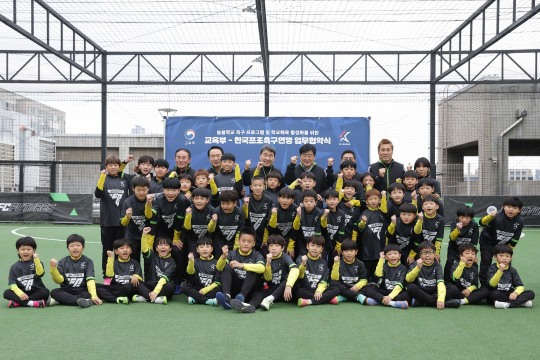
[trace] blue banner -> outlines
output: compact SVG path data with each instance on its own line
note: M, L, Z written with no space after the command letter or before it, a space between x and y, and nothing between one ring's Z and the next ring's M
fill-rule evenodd
M245 161L250 159L255 167L259 159L259 153L262 146L268 144L276 149L275 166L284 172L292 156L299 155L298 150L303 144L310 143L317 147L316 161L322 168L327 168L327 159L332 156L335 160L334 170L338 172L341 153L348 148L356 153L358 169L361 173L366 170L369 164L369 145L370 133L369 118L365 117L357 118L348 118L268 117L171 117L166 120L165 143L165 155L172 168L175 164L174 155L177 148L186 148L190 150L192 155L191 164L192 169L210 168L207 152L211 146L216 145L222 147L224 151L234 153L237 161L243 171Z

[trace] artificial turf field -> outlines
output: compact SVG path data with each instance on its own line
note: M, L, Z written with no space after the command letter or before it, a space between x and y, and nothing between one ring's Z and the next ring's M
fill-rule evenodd
M182 358L205 359L284 359L293 358L336 359L429 358L444 359L459 358L482 359L540 359L540 300L534 300L532 309L494 309L488 306L465 306L459 309L412 308L404 310L379 306L371 307L350 303L299 308L290 304L277 304L268 312L258 311L254 314L243 314L203 305L187 305L185 295L175 297L168 305L135 303L127 305L107 304L83 309L76 307L58 306L42 309L19 308L7 309L7 300L0 301L0 359L26 358L87 359L121 358L126 359L153 358L157 359ZM67 255L65 240L70 233L78 233L86 238L85 254L94 260L97 279L99 275L101 247L98 226L38 224L0 224L0 278L6 290L9 268L17 259L15 240L23 235L34 236L38 244L37 252L45 266L44 282L49 289L55 288L49 273L49 258L54 257L58 259ZM540 255L540 229L525 229L524 234L515 251L513 264L518 270L526 287L540 293L540 280L538 262Z

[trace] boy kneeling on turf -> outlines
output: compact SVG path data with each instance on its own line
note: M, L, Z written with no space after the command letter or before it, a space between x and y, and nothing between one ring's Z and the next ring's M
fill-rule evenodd
M535 293L530 290L526 290L520 277L516 269L511 264L513 254L513 250L509 245L503 244L499 244L494 247L494 256L496 263L491 265L488 270L487 275L490 291L489 298L494 304L495 308L508 308L523 307L532 308L532 301L535 297Z
M38 255L35 251L37 247L35 240L31 237L21 237L16 242L16 246L19 259L16 263L11 266L9 274L9 289L4 292L4 297L8 301L8 307L11 308L22 306L41 308L45 307L49 296L49 291L43 283L41 278L44 273L43 263L40 260Z
M253 313L259 307L268 311L273 303L282 300L288 301L292 300L292 288L298 277L299 271L297 266L289 255L283 252L286 246L285 239L280 235L275 234L269 236L267 241L268 249L267 259L263 276L267 286L260 290L254 292L249 303L247 304L235 299L231 300L231 306L240 312Z
M334 287L329 287L328 281L329 275L329 271L327 263L321 256L325 243L325 239L320 235L312 235L307 240L307 254L298 258L297 262L299 265L299 284L297 292L298 304L299 307L328 303L335 304L339 303L337 296L341 290Z
M440 310L444 309L445 307L456 308L460 306L461 302L455 299L445 301L446 295L446 288L444 283L442 267L439 262L435 260L436 248L434 244L428 241L425 241L420 244L418 249L420 257L417 261L411 264L409 271L406 276L406 280L409 284L407 290L412 299L413 306L417 306L423 304L427 306L436 307Z
M174 293L175 287L172 277L175 273L176 269L175 260L171 257L172 245L172 239L165 237L158 237L156 241L157 243L155 253L153 250L154 236L150 235L151 230L150 226L143 229L142 244L142 253L146 260L149 266L149 270L146 276L145 282L139 282L136 290L138 295L133 295L132 302L145 302L149 301L158 304L167 304L167 301L171 299Z
M399 245L395 244L388 244L380 254L380 257L374 274L377 282L366 286L363 291L365 298L363 303L367 305L377 305L382 304L396 308L407 309L410 301L407 291L403 291L405 283L405 278L407 271L407 267L400 262L401 253L401 249Z
M100 298L108 302L122 304L128 304L130 299L136 292L136 288L142 279L141 267L139 263L130 257L132 250L130 241L125 238L114 240L113 247L114 251L107 251L106 277L111 279L110 285L97 284L97 293ZM118 257L115 259L115 253Z
M59 262L55 259L50 259L50 272L55 283L60 284L60 288L54 289L51 292L52 299L49 305L54 305L58 304L67 305L77 305L83 308L91 306L92 304L101 305L103 301L97 296L96 289L94 267L93 261L83 254L85 240L82 236L75 234L71 234L66 240L69 256L64 257Z
M204 304L212 306L217 306L217 300L215 299L217 292L221 291L219 273L217 269L217 261L212 254L213 250L212 239L206 237L202 237L196 241L197 251L199 256L197 259L191 251L188 255L188 265L187 267L188 281L182 284L182 293L188 296L188 304Z
M259 252L254 249L256 238L256 234L254 229L249 227L245 227L240 230L238 241L239 245L239 249L229 251L228 245L224 245L222 249L223 252L217 263L217 268L221 273L222 292L218 292L216 296L217 302L229 311L231 308L231 297L242 302L254 291L258 290L262 284L261 275L265 270L263 257Z
M341 260L338 255L334 258L334 262L331 274L331 286L338 288L340 292L338 298L339 302L344 302L348 300L357 301L361 302L362 297L359 292L367 283L367 272L363 262L356 258L358 251L357 245L355 241L346 238L341 245L342 256Z
M489 295L489 290L487 286L478 287L479 271L478 273L477 258L477 248L471 243L466 243L459 246L458 250L460 255L460 261L454 261L450 271L452 282L447 283L447 296L450 298L460 299L461 305L472 304L480 304Z

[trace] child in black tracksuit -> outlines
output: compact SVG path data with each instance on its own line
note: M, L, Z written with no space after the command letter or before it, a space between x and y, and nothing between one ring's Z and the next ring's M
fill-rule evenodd
M421 238L422 228L422 222L417 218L415 205L408 203L404 203L399 208L399 214L397 218L395 214L391 218L391 222L387 230L387 234L388 244L395 244L399 246L401 254L400 260L403 265L407 266L414 261L414 256L412 255L412 251L415 247L415 243L419 242L418 239Z
M367 283L367 273L364 264L360 260L356 258L358 251L357 245L355 241L349 239L345 239L342 244L341 249L342 255L341 259L337 255L334 259L331 275L331 280L330 285L339 289L338 301L343 302L348 300L361 302L362 297L360 291Z
M239 233L240 229L244 227L245 221L245 213L236 205L238 198L236 191L232 190L224 190L221 194L220 199L221 205L216 208L214 213L208 226L208 231L214 235L214 254L217 258L221 256L222 248L224 245L228 246L229 250L233 250L238 248Z
M464 206L457 209L457 219L451 223L447 255L447 260L444 269L445 283L452 281L452 277L451 270L454 263L460 261L460 255L459 246L466 244L471 244L475 247L478 243L479 231L478 225L474 219L474 209Z

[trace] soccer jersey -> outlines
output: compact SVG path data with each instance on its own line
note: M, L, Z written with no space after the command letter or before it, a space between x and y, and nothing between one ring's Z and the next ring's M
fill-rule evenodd
M218 220L216 226L215 234L215 238L223 243L223 245L228 245L231 250L233 246L236 236L245 223L245 217L243 212L239 207L235 206L232 213L226 213L222 210L221 205L215 209L215 212L218 216Z
M452 280L457 287L461 291L468 288L472 286L478 287L478 267L476 263L473 263L469 268L464 264L460 267L460 261L454 261L451 270ZM455 272L459 266L462 270L462 275L455 279Z
M297 266L289 255L283 252L278 258L272 259L270 264L271 270L271 280L266 280L275 285L279 285L283 282L286 282L290 269L297 268Z
M157 226L156 236L166 236L172 239L174 235L174 230L181 230L185 216L185 209L191 205L184 195L180 194L171 202L161 193L154 198L152 206L152 211L154 215Z
M75 289L86 288L86 282L89 280L95 280L94 266L93 261L84 255L82 255L77 259L67 256L58 261L57 270L63 276L64 280L59 286Z
M366 216L367 220L364 228L360 230L360 238L361 260L376 260L380 258L380 253L384 247L386 240L386 222L384 214L379 210L373 210L369 208L363 212L361 216ZM361 226L359 222L359 228Z
M306 248L308 238L314 235L321 235L321 224L320 219L324 211L319 208L314 208L312 212L308 214L302 206L301 219L301 224L299 232L299 246L300 254L304 254L308 252Z
M513 247L516 246L520 238L524 223L523 218L519 215L511 219L505 215L504 211L499 211L494 218L486 226L485 221L486 217L481 220L481 223L484 227L481 233L480 238L481 244L486 244L492 246L499 244L507 244Z
M343 284L350 288L357 284L361 280L367 280L367 271L363 262L356 258L352 263L347 263L343 257L339 261L339 281Z
M248 211L248 215L246 225L253 227L256 233L256 244L259 245L262 243L264 237L265 231L267 227L273 203L271 199L263 194L261 200L255 200L252 193L249 198Z
M327 216L327 226L325 230L323 227L323 234L325 237L328 245L332 247L332 249L335 247L336 243L341 243L345 234L345 213L341 210L337 209L336 211L330 211Z
M119 258L114 260L113 268L114 270L114 276L111 281L111 284L117 284L124 285L130 283L132 275L138 275L142 279L140 263L131 258L125 262Z
M349 201L343 199L339 202L338 207L338 209L342 210L344 213L345 218L344 219L344 225L347 226L350 222L351 220L359 218L361 212L361 208L356 206L349 207L345 204Z
M425 289L436 289L439 282L444 282L444 279L442 267L439 262L435 261L430 265L423 264L414 282L421 287ZM410 265L409 272L413 270L416 266L416 262L414 262Z
M396 216L398 219L400 215L399 208L404 202L404 201L400 204L396 204L390 197L387 202L387 211L386 215L389 220L392 216Z
M471 222L465 227L460 230L456 228L456 221L452 222L450 226L450 240L448 246L448 258L452 260L459 260L459 253L458 249L460 245L467 244L477 245L479 236L479 227L477 223L472 219ZM457 237L452 241L452 235L456 229L459 233Z
M437 214L441 216L442 217L444 217L444 204L442 199L440 198L439 197L438 202L439 207L437 210ZM423 200L422 196L418 196L417 199L417 207L418 209L422 209Z
M438 214L437 214L432 218L425 214L423 219L422 236L418 238L417 247L422 241L427 241L435 244L437 248L438 254L440 250L440 245L444 236L444 218Z
M29 260L25 261L20 260L12 265L9 272L9 287L16 285L21 291L28 292L45 288L41 278L43 276L43 272L41 275L36 274L36 264L33 258ZM42 269L44 264L40 261Z
M166 178L167 178L168 174L166 174L164 178L164 179L159 179L155 176L152 176L150 181L150 185L149 194L155 194L162 193L163 191L163 180Z
M493 285L492 282L493 277L497 274L498 268L498 264L494 263L489 267L487 276L489 283L490 288L500 291L507 292L512 292L516 290L516 288L524 286L522 281L517 271L514 267L510 266L502 273L500 279L497 283Z
M219 283L220 279L219 272L216 267L218 261L211 255L209 259L199 258L194 259L194 268L195 272L190 276L190 282L195 286L202 288L206 287L214 283Z
M214 177L214 181L218 189L219 194L226 190L235 190L239 195L243 188L242 181L236 181L235 174L235 169L232 172L226 173L222 171Z
M382 276L378 278L376 282L379 288L383 290L393 290L397 286L404 288L405 280L407 269L405 265L398 263L397 266L393 266L387 262L384 262ZM377 274L375 272L375 277Z
M309 255L308 257L305 268L304 276L302 276L302 271L300 271L299 282L299 286L305 288L317 289L318 285L323 282L326 283L328 282L329 272L328 266L326 261L320 257L314 261ZM297 262L300 268L302 261L301 257L298 257Z
M96 187L95 193L95 197L100 199L100 226L107 227L115 227L120 226L119 222L121 215L122 205L129 195L129 184L128 180L121 176L116 176L106 175L102 190Z
M390 231L387 232L389 243L396 244L400 247L402 255L408 255L409 252L421 236L420 234L416 234L414 230L416 223L416 221L411 222L410 224L406 224L398 217L396 220L395 227L393 233ZM390 225L389 227L389 228L393 225Z
M264 192L264 195L268 196L271 200L273 205L278 204L279 192L280 189L279 188L274 190L270 189L266 189Z
M148 261L148 273L146 277L145 281L150 282L158 282L162 278L168 282L172 280L176 270L175 260L169 255L165 257L161 257L155 252L150 250L149 252L142 254Z
M296 209L299 206L293 203L288 209L283 209L278 204L277 211L277 223L276 227L269 226L269 234L278 234L282 236L286 239L296 234L293 228L293 223L296 216Z
M121 218L125 218L126 211L128 208L132 208L132 215L130 220L125 230L125 234L126 238L130 239L134 239L142 237L142 231L146 225L149 221L147 219L145 215L145 209L146 199L142 201L138 200L135 195L130 195L125 201L122 207Z
M264 265L264 259L261 253L253 249L246 254L242 254L240 250L233 250L228 252L227 259L227 263L234 261L245 264L259 264ZM233 268L234 272L235 272L239 279L245 279L247 272L245 269Z

